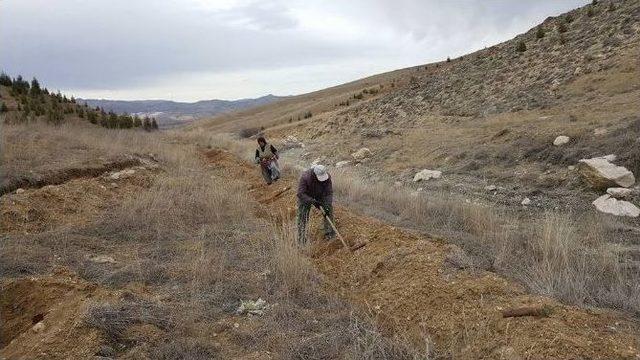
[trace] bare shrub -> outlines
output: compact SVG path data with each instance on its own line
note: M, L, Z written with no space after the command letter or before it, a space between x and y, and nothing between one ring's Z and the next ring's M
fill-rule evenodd
M256 135L260 133L261 129L257 127L251 127L249 128L245 128L240 130L238 134L240 137L241 138L249 138Z
M125 332L128 327L135 324L151 324L163 329L168 329L171 325L168 311L156 304L146 301L124 301L120 303L95 305L88 310L85 321L90 326L100 329L110 341L118 342L123 340L125 336Z

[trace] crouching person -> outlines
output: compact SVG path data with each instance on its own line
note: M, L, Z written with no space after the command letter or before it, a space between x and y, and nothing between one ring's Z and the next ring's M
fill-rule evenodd
M324 212L333 220L332 194L333 194L331 177L323 165L316 165L303 172L299 180L297 196L298 200L297 227L298 225L298 242L301 244L306 244L306 229L309 217L309 213L312 206ZM325 239L330 239L334 237L335 233L329 222L324 217L324 229Z
M257 138L258 146L255 153L255 162L260 165L261 169L262 175L267 184L270 185L273 181L277 181L280 177L280 173L277 162L278 157L278 153L276 149L273 145L267 143L264 137Z

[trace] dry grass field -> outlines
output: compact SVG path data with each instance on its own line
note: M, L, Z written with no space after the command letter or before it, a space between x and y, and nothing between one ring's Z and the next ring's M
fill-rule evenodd
M100 128L71 114L58 126L35 118L21 122L16 103L1 89L10 109L0 116L0 358L21 359L465 359L640 359L640 228L637 220L598 213L590 203L602 193L588 185L574 167L581 158L615 154L617 163L640 175L640 26L640 0L627 0L612 7L605 0L544 21L548 34L537 39L534 29L509 41L450 61L398 70L197 123L182 129L158 132ZM295 240L296 183L299 172L313 161L328 164L335 188L336 224L350 248L322 240L321 215L312 210L309 246L299 246ZM282 180L270 186L265 185L252 159L257 134L264 134L281 150ZM414 183L413 176L422 169L441 170L443 177ZM635 184L627 200L638 205L640 190ZM559 134L571 138L564 146L552 145ZM365 146L370 154L360 158L351 155ZM518 42L527 41L526 53L515 50Z

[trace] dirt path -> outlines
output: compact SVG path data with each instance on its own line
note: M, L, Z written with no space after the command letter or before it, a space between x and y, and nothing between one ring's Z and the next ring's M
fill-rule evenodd
M351 253L341 248L338 239L329 244L321 242L321 219L317 213L311 217L311 237L314 242L312 252L317 268L326 276L328 285L340 295L374 314L388 334L407 335L417 345L424 345L425 341L433 342L438 356L471 359L640 359L638 325L625 316L608 310L586 309L563 305L548 297L527 294L521 286L490 272L479 271L473 272L461 269L456 260L460 250L454 246L356 214L338 205L336 212L337 225L348 243L354 244L366 241L367 245ZM287 174L280 182L270 186L264 185L258 170L226 151L212 150L205 153L209 163L223 170L225 175L247 184L247 189L270 214L282 214L292 220L295 213L295 174ZM532 306L549 311L547 316L502 317L503 310ZM286 187L292 188L277 196Z

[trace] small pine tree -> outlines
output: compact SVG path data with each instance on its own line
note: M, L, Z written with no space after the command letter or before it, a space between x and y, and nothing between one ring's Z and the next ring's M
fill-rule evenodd
M143 129L148 131L151 130L151 122L148 116L145 116L144 120L143 121L143 126L142 124Z
M595 13L594 12L594 11L590 5L587 10L586 16L587 15L589 17L593 17Z
M133 119L133 127L138 128L140 128L142 126L142 122L138 115L135 115Z
M572 15L571 14L567 14L564 18L565 23L569 24L570 23L574 21L572 20L574 20Z
M37 79L34 77L31 82L31 86L30 93L32 96L37 96L41 94L42 92L40 85Z
M1 74L0 72L0 85L7 86L12 86L12 81L11 77L6 74L7 73L2 72Z
M151 123L151 128L154 130L158 130L159 128L158 124L155 118L154 117Z
M526 45L524 41L519 41L517 45L516 46L516 51L522 53L526 51L527 49Z
M451 62L451 61L450 57L447 57L446 61L447 63Z
M594 6L598 5L598 0L592 0L592 5Z
M8 109L7 105L3 102L2 103L0 106L0 113L4 113L8 111Z
M610 12L612 12L616 10L616 8L615 3L611 2L609 5L608 10Z
M95 124L97 124L98 120L98 117L96 112L95 111L87 110L87 119L90 123Z
M78 115L80 118L84 118L85 117L84 110L82 108L78 108L77 111Z
M545 34L544 28L542 26L538 26L536 32L536 37L537 39L541 39L544 38Z

